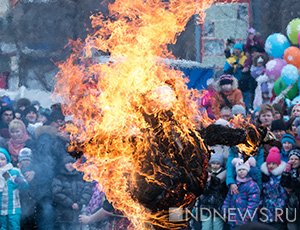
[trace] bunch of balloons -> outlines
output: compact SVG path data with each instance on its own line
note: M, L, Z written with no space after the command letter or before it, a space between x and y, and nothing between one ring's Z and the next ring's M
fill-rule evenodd
M277 97L281 92L289 87L290 89L285 96L291 100L295 98L300 96L297 96L300 91L299 71L300 69L300 49L296 46L300 45L300 18L296 18L289 22L287 29L287 37L280 33L275 33L270 35L267 39L265 45L265 50L272 59L266 64L266 74L271 82L274 82L274 87L273 89Z

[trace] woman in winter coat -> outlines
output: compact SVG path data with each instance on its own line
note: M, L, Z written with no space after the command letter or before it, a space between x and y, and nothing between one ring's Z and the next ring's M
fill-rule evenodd
M29 136L26 129L25 125L21 120L15 119L11 121L9 125L9 133L11 137L8 141L8 149L12 159L12 163L15 167L16 166L18 161L18 157L20 150L26 146L26 142L29 140Z
M63 162L65 167L63 168L58 176L53 179L52 186L53 200L55 204L56 208L57 219L58 229L68 230L75 230L80 228L78 217L84 205L87 205L91 197L92 193L92 189L91 185L83 180L82 174L75 170L75 168L71 165L74 163L74 159L70 156L64 156Z
M279 217L279 211L283 213L285 208L287 198L287 194L285 190L280 183L281 176L287 164L280 158L280 150L276 147L272 147L270 150L265 162L263 163L261 167L263 183L262 196L262 207L261 212L263 212L261 219L266 223L273 226L276 229L285 229L285 220Z
M237 194L232 193L229 191L224 202L222 209L228 218L228 222L232 230L236 227L247 223L248 222L252 222L257 220L257 215L260 199L260 190L257 184L252 178L248 176L250 170L250 166L255 166L255 159L251 157L244 163L243 159L235 158L232 160L232 164L235 166L237 175L236 178L238 190Z
M289 160L286 165L286 167L282 175L280 183L286 190L288 194L287 207L287 225L289 230L294 230L299 229L300 219L299 209L300 197L300 149L298 148L292 150L289 154Z

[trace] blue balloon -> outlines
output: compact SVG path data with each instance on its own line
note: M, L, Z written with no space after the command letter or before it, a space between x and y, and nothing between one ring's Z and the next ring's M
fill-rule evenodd
M282 58L284 54L285 49L286 49L291 46L290 45L289 41L286 36L280 33L276 33L269 35L265 43L265 50L269 56L271 56L274 58Z
M288 65L284 66L281 72L281 77L283 82L288 86L295 83L298 80L299 76L298 69L294 66L290 64L286 64Z
M300 95L297 96L292 100L291 105L293 105L300 104Z

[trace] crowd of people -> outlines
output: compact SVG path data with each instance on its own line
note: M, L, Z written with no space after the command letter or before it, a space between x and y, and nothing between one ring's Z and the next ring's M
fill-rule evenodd
M231 119L237 115L249 119L258 128L264 126L277 141L262 144L255 155L245 161L238 148L219 145L209 147L212 152L209 162L207 185L204 192L197 200L195 210L202 211L200 220L191 221L190 228L207 230L235 229L249 222L260 222L277 229L295 230L299 228L300 174L300 104L288 107L282 99L277 104L272 103L272 93L268 85L258 80L265 70L265 64L269 58L264 51L264 42L252 27L244 45L229 38L225 52L226 60L223 73L220 77L208 80L207 89L203 91L200 108L206 111L209 117L215 120L215 124L232 127ZM59 103L53 105L49 108L43 108L38 102L23 98L13 101L7 96L1 96L0 101L0 216L1 229L60 229L64 230L89 229L127 229L128 220L115 210L107 200L98 183L83 181L83 175L73 167L75 160L84 160L84 158L74 159L67 150L69 137L64 128L68 121L64 115ZM262 102L259 106L254 107L255 94L258 86ZM220 215L213 215L216 211Z
M38 101L31 101L25 97L14 101L7 96L1 96L0 101L1 105L0 116L0 221L1 229L26 229L30 230L35 229L51 230L56 229L72 230L81 229L112 229L114 215L112 206L106 201L105 196L97 183L83 181L83 174L74 169L73 164L77 159L71 156L68 150L69 137L64 128L68 120L63 114L59 103L51 105L51 108L43 108ZM106 205L106 211L101 208Z
M259 146L256 155L244 161L242 155L237 147L219 146L210 146L212 153L209 163L208 180L204 194L199 197L195 210L201 211L200 220L192 222L193 229L209 230L214 229L235 229L244 224L251 222L266 224L262 229L269 227L276 229L285 229L294 230L299 229L300 217L299 211L300 189L300 104L288 105L284 99L274 100L276 97L267 83L263 83L259 80L264 73L267 60L272 59L264 52L264 42L254 29L250 28L248 32L248 37L246 43L242 44L231 39L228 40L228 46L225 51L226 61L223 72L220 77L209 79L207 89L203 91L201 103L210 118L214 119L216 124L231 127L235 125L229 121L236 115L249 119L257 128L265 126L276 141ZM260 105L255 104L256 93L262 98ZM220 215L214 215L215 211Z

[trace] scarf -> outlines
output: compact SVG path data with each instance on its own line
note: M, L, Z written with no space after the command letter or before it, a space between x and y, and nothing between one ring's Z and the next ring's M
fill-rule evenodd
M6 181L4 177L3 178L3 174L4 174L9 170L13 168L13 166L10 162L9 164L7 164L1 168L0 169L0 192L3 192L4 188L6 184Z
M237 175L236 179L239 183L240 182L244 183L252 179L250 178L252 177L248 177L242 178L238 176Z
M18 158L19 153L22 148L24 148L25 144L25 143L29 138L28 133L27 135L26 129L25 129L21 131L23 131L23 135L20 139L16 139L10 138L8 142L8 148L10 155L11 153L12 161L15 162L16 162Z

